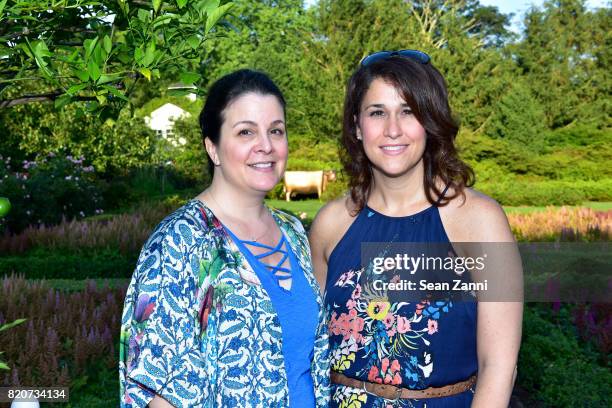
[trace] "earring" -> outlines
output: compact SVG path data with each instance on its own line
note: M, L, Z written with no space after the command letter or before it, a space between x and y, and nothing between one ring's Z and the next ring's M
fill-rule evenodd
M357 140L360 140L361 142L362 138L360 135L358 135L356 136Z

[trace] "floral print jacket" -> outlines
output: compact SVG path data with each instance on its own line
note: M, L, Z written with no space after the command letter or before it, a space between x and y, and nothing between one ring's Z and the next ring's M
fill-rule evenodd
M120 356L120 399L122 407L145 407L157 393L176 407L286 407L290 405L282 348L281 326L269 296L258 282L256 274L210 210L197 200L192 200L162 221L149 238L140 255L136 270L128 289L122 318ZM311 368L317 408L327 407L329 402L329 357L326 315L318 285L312 274L310 251L303 227L297 219L277 210L270 210L296 255L319 304L319 320Z

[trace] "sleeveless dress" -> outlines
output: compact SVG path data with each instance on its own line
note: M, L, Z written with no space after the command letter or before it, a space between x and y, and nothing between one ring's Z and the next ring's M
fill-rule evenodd
M416 389L445 386L465 380L477 372L476 333L476 302L431 298L419 301L377 296L366 282L368 269L361 266L361 245L365 242L415 242L450 243L443 226L437 205L433 205L413 215L400 217L387 216L365 206L334 249L329 259L325 301L329 316L330 345L332 370L363 381L395 385L403 388ZM389 407L447 408L470 407L473 397L473 389L452 396L417 400L409 399L389 400L367 393L363 390L332 383L330 407L352 407L356 408Z

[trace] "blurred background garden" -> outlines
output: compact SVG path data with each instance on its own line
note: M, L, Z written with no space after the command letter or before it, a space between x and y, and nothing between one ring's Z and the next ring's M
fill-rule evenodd
M475 0L324 0L304 2L300 0L104 1L0 1L0 196L10 199L11 210L0 222L0 326L24 317L26 321L0 333L0 385L70 386L70 407L104 407L118 404L118 336L124 294L142 245L158 221L205 188L210 181L197 120L209 83L232 70L247 67L266 70L285 92L290 149L289 170L337 170L337 180L329 184L321 199L308 195L286 203L280 183L269 195L269 204L300 216L307 228L319 207L347 190L338 154L344 86L362 57L373 51L414 48L426 51L448 82L452 106L462 127L457 140L462 157L476 170L476 189L496 198L506 209L515 237L522 242L609 242L612 230L611 5L594 8L582 0L554 0L529 8L514 25L511 16ZM528 407L611 407L612 304L604 302L556 303L529 303L526 308L515 403Z

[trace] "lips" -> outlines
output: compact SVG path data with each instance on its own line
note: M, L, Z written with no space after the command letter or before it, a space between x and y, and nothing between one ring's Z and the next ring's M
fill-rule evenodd
M400 144L396 145L384 145L380 147L382 151L386 154L392 155L399 154L406 150L408 146L407 144Z
M274 162L268 162L260 162L249 164L249 166L254 168L257 169L269 169L273 167Z

